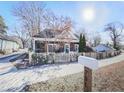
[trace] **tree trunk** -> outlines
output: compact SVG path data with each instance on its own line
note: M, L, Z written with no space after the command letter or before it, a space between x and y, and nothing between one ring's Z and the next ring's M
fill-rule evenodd
M116 43L116 39L114 39L113 44L114 49L118 48L117 47Z

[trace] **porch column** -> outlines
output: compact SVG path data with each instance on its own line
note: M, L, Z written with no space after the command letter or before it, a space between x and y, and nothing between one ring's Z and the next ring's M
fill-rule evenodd
M33 52L35 52L35 40L33 38Z
M3 41L2 38L0 44L1 42L1 47L0 45L2 51L3 49Z
M48 44L46 40L45 43L45 52L48 53Z

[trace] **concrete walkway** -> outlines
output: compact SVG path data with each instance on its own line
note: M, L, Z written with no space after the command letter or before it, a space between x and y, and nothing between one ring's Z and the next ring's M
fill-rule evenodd
M79 64L76 61L75 63L61 64L62 65L58 64L46 65L35 67L31 67L27 69L19 70L15 71L2 75L0 75L0 91L20 91L25 85L35 83L42 81L46 81L46 80L58 77L60 77L71 74L82 72L84 70L84 66ZM99 60L99 66L101 67L109 65L115 63L122 61L124 61L124 53L122 53L122 54L115 57L110 58L101 60Z
M115 63L119 62L124 61L124 53L121 53L120 55L113 57L105 59L99 60L99 66L101 67L109 65Z

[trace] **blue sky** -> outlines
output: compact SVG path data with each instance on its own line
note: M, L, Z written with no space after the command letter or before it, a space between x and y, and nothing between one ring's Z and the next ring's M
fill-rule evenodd
M119 21L123 23L124 23L124 2L115 2L109 1L105 2L101 1L103 2L93 1L95 2L77 1L78 2L74 1L70 2L71 1L62 1L56 2L58 1L51 2L53 1L49 2L47 0L46 4L46 8L48 8L52 10L55 14L60 15L69 16L78 24L76 25L78 29L80 28L84 28L89 31L94 31L103 32L104 28L104 26L108 23L112 22ZM9 28L9 29L8 33L10 34L11 33L11 29L14 25L16 23L16 19L15 18L12 14L11 11L13 7L13 6L17 4L18 3L14 1L12 2L8 1L10 2L5 1L7 2L0 2L0 15L2 15L5 20L6 23ZM85 20L84 19L82 15L83 15L83 10L88 8L93 8L94 12L95 11L94 15L94 19L90 22L88 22Z

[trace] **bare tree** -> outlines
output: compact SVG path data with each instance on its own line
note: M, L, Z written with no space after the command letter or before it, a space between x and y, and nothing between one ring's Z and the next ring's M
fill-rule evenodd
M22 44L22 48L25 48L26 46L27 43L28 45L29 35L27 32L24 31L26 30L22 30L24 29L16 26L15 27L13 31L15 36L19 38Z
M113 43L113 48L118 49L119 48L119 44L122 38L123 34L122 35L124 28L124 27L122 23L118 22L112 22L114 23L110 23L106 25L105 31L109 31L111 39Z
M71 31L71 29L73 26L73 22L71 18L69 17L65 17L64 22L64 26L62 27L68 31Z
M50 9L47 9L44 16L45 23L46 25L45 24L46 28L54 29L53 30L57 31L61 31L66 30L67 31L71 31L72 26L73 28L73 23L71 18L70 17L58 16L53 13Z
M26 31L28 31L30 36L32 36L41 31L45 28L48 28L56 30L70 30L72 26L73 23L70 17L66 17L60 16L55 15L50 9L45 9L45 4L42 2L22 2L20 3L13 8L12 12L14 16L16 16L23 25Z
M13 15L17 17L25 29L25 31L29 31L28 32L31 37L36 34L42 30L43 22L42 22L45 6L46 5L42 2L19 2L13 9L12 11Z
M57 28L57 23L58 19L57 16L53 13L54 12L49 9L46 9L45 13L43 17L44 18L45 26L44 28L49 28L50 29Z
M24 31L23 32L29 35L30 39L31 43L30 41L30 46L28 47L33 47L33 44L32 37L41 31L43 26L43 17L45 8L45 4L42 2L37 2L31 1L33 2L20 2L13 8L12 12L14 16L16 16L19 21L18 22L22 27ZM24 38L23 40L25 40Z
M99 34L98 34L94 36L93 39L93 45L96 46L100 44L101 42L101 36L100 38Z

